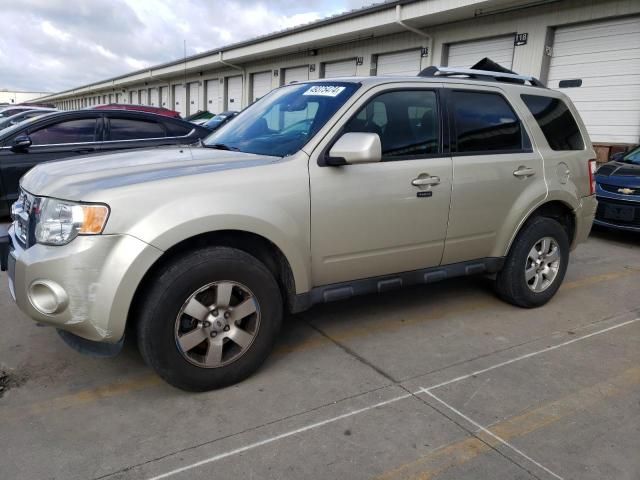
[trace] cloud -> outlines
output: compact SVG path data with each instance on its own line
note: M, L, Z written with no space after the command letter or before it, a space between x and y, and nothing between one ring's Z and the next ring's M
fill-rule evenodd
M330 0L322 2L314 0L22 0L0 0L0 9L3 13L0 40L0 88L41 91L58 91L90 83L182 57L185 39L189 55L314 21L339 12L371 4L373 0Z

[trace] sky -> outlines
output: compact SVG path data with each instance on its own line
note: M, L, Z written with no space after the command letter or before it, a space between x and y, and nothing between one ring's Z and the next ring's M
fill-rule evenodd
M57 92L180 58L184 55L184 39L187 43L187 56L240 41L317 20L333 14L379 2L379 0L20 0L0 0L0 89Z

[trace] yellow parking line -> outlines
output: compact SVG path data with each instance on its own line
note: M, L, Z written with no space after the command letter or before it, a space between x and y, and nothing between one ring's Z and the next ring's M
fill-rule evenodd
M624 394L634 387L640 384L640 367L635 367L625 371L620 375L585 388L561 398L497 423L488 428L492 433L505 440L522 437L590 407L608 398ZM380 475L376 480L429 480L450 469L462 465L487 452L493 447L498 446L499 442L492 436L479 432L477 437L469 437L431 451L419 458Z

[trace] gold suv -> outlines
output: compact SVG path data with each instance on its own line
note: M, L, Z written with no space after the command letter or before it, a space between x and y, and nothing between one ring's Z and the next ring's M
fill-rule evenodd
M197 146L178 146L87 157L38 165L22 178L20 199L14 204L3 264L8 269L10 289L20 309L36 321L55 326L70 346L104 355L118 352L126 335L136 339L144 359L165 381L185 390L207 390L238 382L256 370L273 347L285 312L299 312L316 304L464 275L492 274L499 297L519 307L537 307L552 299L564 278L571 249L587 239L595 213L594 181L595 155L579 115L565 94L541 87L535 78L480 70L454 70L432 67L417 77L378 77L331 79L292 84L274 90Z

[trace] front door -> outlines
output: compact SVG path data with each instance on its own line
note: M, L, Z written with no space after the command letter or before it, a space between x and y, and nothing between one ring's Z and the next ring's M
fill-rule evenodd
M345 123L334 139L347 132L370 132L380 135L383 155L381 162L334 167L318 165L319 154L312 156L310 163L311 211L311 249L314 286L318 286L435 266L440 265L446 235L452 179L452 164L450 156L443 152L441 117L437 89L421 89L411 88L391 90L386 86L379 88L353 106L354 114Z

